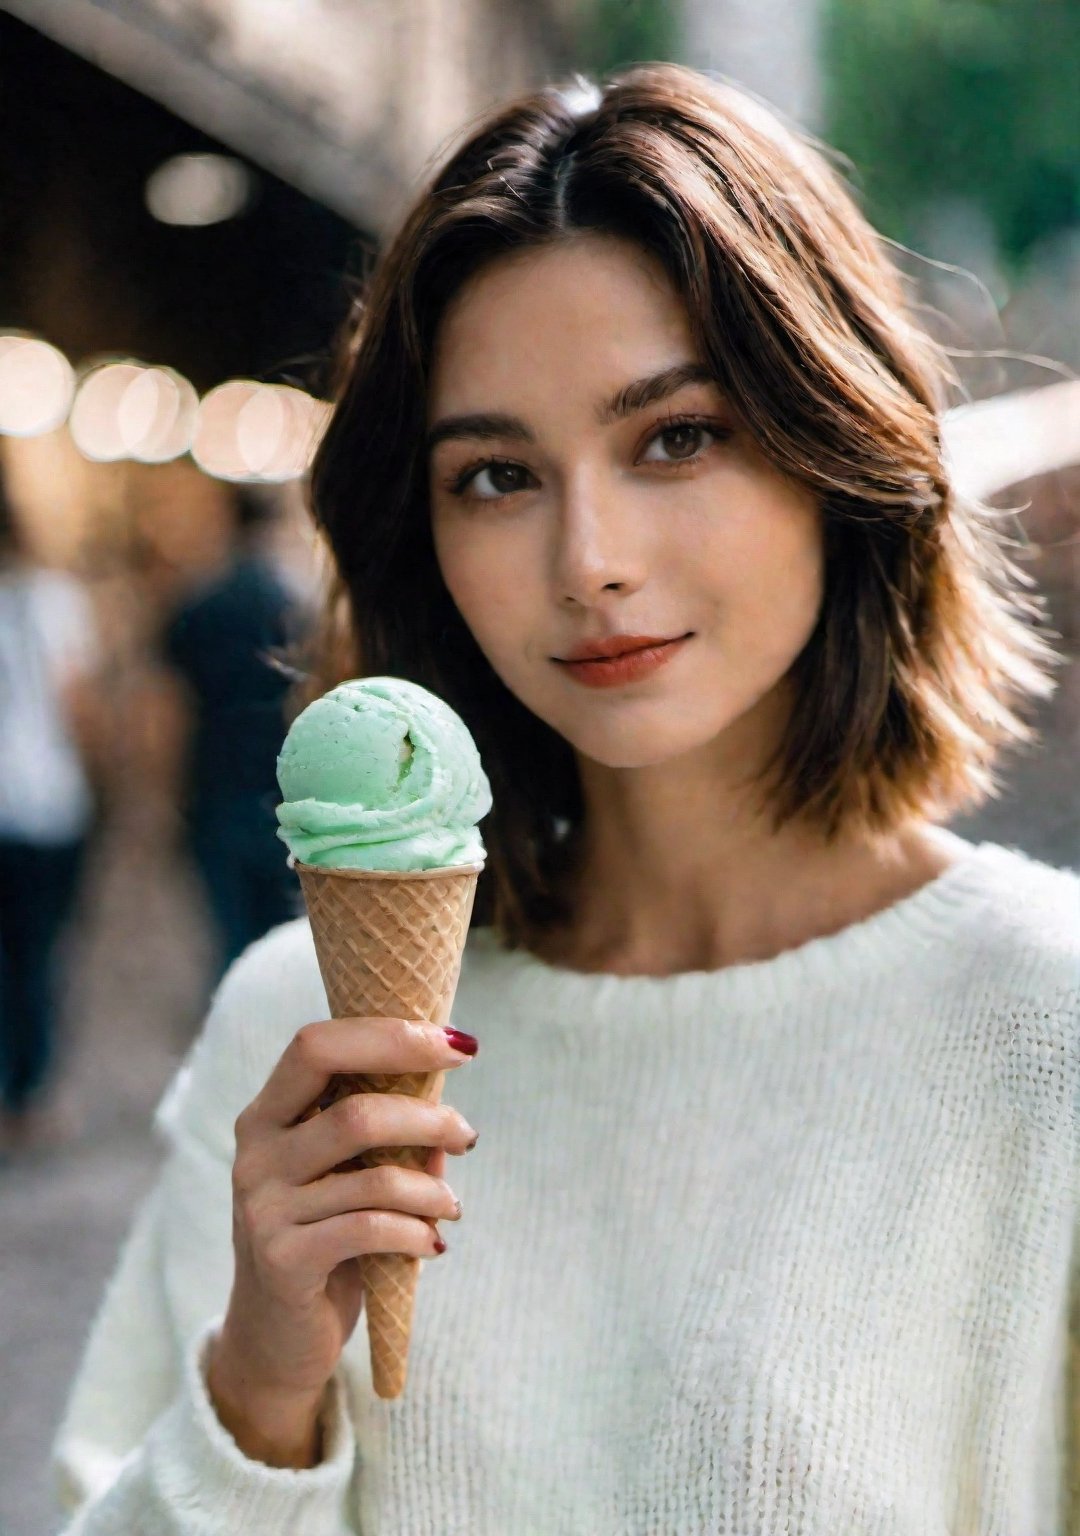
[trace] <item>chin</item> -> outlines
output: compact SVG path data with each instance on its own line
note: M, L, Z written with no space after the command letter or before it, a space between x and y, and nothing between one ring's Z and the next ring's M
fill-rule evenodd
M736 732L749 751L763 733L770 738L784 707L783 685L780 679L766 678L758 684L745 682L736 690L717 689L715 677L699 688L683 685L664 696L636 700L638 707L605 708L605 698L583 699L580 708L568 710L564 699L551 707L529 705L584 758L610 769L644 769L711 751L727 733Z
M691 730L679 728L674 720L667 725L642 719L635 724L625 722L617 726L612 722L608 728L598 728L596 722L563 722L554 726L581 756L601 766L613 769L645 769L689 755L707 748L730 722L724 719L712 727L704 727L699 720Z

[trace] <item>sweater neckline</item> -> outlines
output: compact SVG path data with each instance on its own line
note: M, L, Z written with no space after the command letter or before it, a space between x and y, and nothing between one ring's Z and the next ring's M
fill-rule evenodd
M531 988L539 984L548 1003L554 997L565 1003L602 997L623 1004L661 1000L673 1005L707 991L711 999L737 1005L791 1002L804 986L833 987L847 976L870 969L877 973L917 961L935 939L939 944L954 932L957 919L974 922L973 900L990 897L995 886L988 876L990 865L1024 856L991 842L972 843L956 836L964 846L947 867L909 895L830 934L818 936L763 960L742 962L710 970L689 970L662 976L581 971L546 961L525 948L505 949L492 929L477 929L471 939L502 970L506 979L516 978Z

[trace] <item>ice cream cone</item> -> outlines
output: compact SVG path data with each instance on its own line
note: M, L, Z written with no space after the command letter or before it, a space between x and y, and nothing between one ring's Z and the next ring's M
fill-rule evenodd
M317 867L293 860L301 884L332 1017L379 1016L449 1022L481 864L407 872ZM420 1260L408 1255L374 1254L361 1258L374 1389L383 1398L399 1397L404 1387ZM336 1076L309 1117L351 1092L396 1092L440 1102L445 1072ZM430 1147L385 1147L364 1152L343 1167L367 1168L390 1164L423 1170L431 1151Z

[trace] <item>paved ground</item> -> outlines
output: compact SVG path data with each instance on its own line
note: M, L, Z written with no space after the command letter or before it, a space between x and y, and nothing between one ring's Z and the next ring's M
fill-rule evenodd
M0 1173L0 1354L7 1391L0 1393L0 1536L51 1536L59 1527L46 1477L46 1453L86 1333L135 1202L153 1181L159 1156L149 1134L149 1115L198 1024L207 939L193 887L176 865L156 854L152 829L115 826L96 854L72 959L72 993L65 1077L77 1094L88 1123L80 1140L69 1151ZM1045 747L1012 767L1006 798L979 817L951 823L963 835L1015 844L1052 863L1080 867L1080 665L1074 665L1045 721Z

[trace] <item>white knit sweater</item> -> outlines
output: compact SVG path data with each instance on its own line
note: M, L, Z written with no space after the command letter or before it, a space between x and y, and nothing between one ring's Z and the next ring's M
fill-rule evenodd
M387 1403L372 1394L363 1317L331 1385L324 1462L311 1470L274 1469L246 1460L216 1419L201 1377L204 1342L223 1312L231 1283L230 1181L234 1121L299 1025L327 1014L307 923L286 924L252 947L225 978L201 1036L157 1112L171 1151L160 1180L136 1217L91 1335L53 1454L74 1536L753 1536L1047 1536L1080 1531L1068 1490L1080 1477L1080 1222L1080 877L983 842L915 894L855 925L762 962L660 978L583 975L500 949L486 930L470 937L453 1019L482 1041L477 1059L448 1076L446 1095L482 1133L476 1153L449 1166L465 1217L443 1227L450 1251L422 1267L405 1396Z

